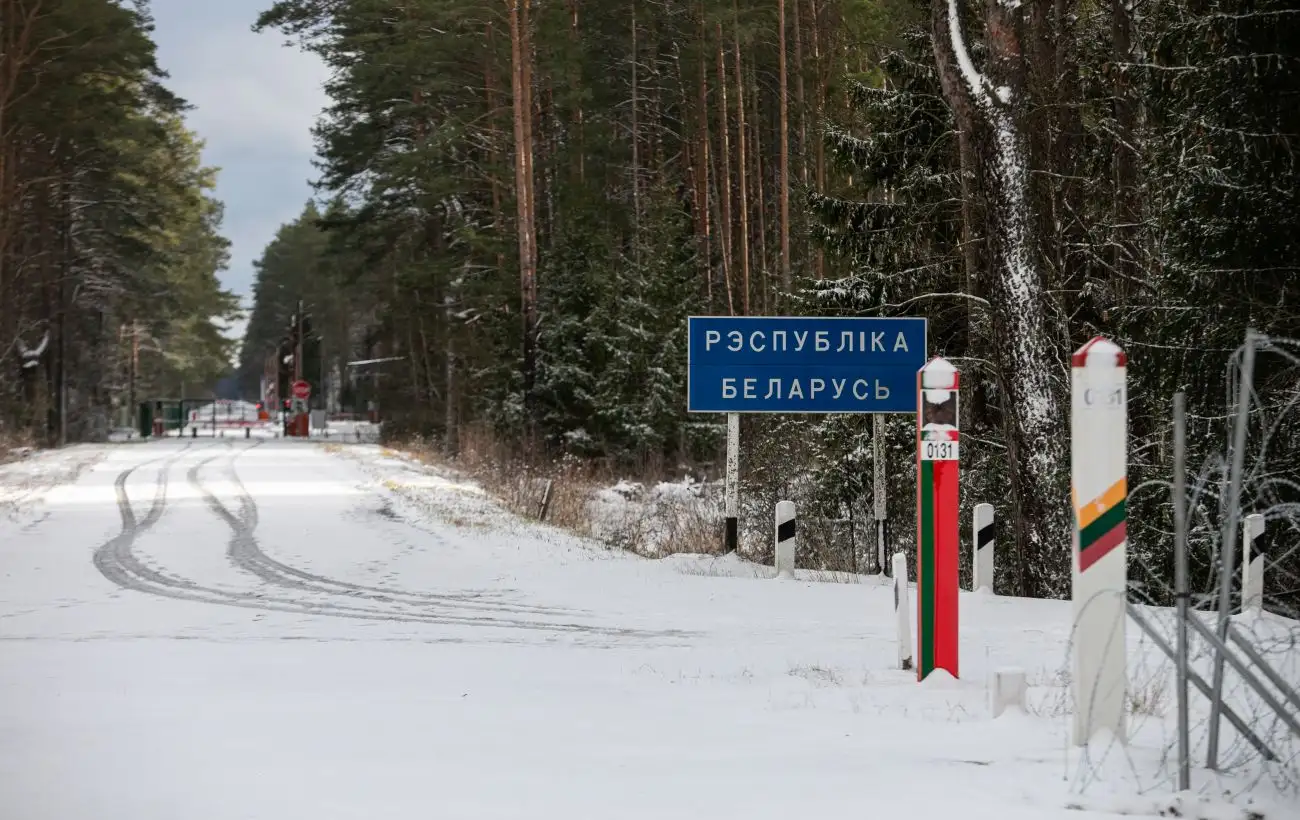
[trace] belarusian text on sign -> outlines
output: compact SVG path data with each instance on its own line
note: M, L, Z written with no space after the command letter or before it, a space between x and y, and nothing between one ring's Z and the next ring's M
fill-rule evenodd
M926 360L926 319L908 318L689 317L688 410L692 412L827 413L916 413L916 373Z

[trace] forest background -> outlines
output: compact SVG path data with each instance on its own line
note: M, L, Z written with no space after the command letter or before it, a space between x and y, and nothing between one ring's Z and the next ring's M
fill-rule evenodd
M302 299L316 340L313 366L352 410L376 402L391 438L416 436L442 458L508 475L567 475L576 488L625 474L651 480L717 472L722 420L685 413L685 318L688 314L926 316L931 349L963 370L964 506L987 501L999 509L999 592L1058 597L1069 588L1068 353L1096 333L1112 337L1130 353L1131 487L1170 475L1170 395L1187 391L1193 466L1223 451L1230 358L1250 326L1277 338L1299 337L1300 183L1294 151L1300 128L1300 10L1284 0L1031 0L500 0L281 0L256 22L319 54L331 70L330 106L318 122L319 197L264 250L237 372L240 394L255 399L263 370ZM216 282L226 253L211 179L177 101L158 80L145 12L107 0L0 0L0 417L6 429L56 441L100 436L138 395L210 391L234 353L218 329L236 306ZM772 502L792 496L806 518L858 530L806 559L835 570L868 567L874 448L870 417L746 417L743 459L749 549L761 559ZM1168 498L1153 492L1131 498L1131 576L1159 599L1170 575ZM1262 504L1295 503L1300 437L1291 423L1271 434L1260 471L1276 478ZM1257 376L1257 440L1296 399L1296 373L1285 360L1263 356ZM913 427L895 417L887 426L891 521L910 520ZM398 357L354 384L347 361ZM896 546L907 548L910 527L894 523Z

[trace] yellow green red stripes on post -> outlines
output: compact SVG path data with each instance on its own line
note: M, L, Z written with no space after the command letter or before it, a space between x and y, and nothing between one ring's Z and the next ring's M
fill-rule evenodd
M1087 570L1125 541L1127 536L1126 519L1126 506L1127 492L1126 479L1122 478L1098 497L1082 505L1076 504L1076 516L1080 533L1078 541L1080 571Z

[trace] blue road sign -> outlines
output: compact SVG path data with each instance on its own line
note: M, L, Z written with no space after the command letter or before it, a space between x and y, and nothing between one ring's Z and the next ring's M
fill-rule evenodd
M689 316L688 322L688 412L733 413L915 413L917 409L916 372L926 363L926 320L922 318L813 318Z

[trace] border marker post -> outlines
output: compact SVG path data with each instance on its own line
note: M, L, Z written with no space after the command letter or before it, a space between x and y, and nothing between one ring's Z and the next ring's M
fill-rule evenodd
M959 373L947 359L935 357L918 371L917 463L917 551L918 642L917 675L920 681L936 669L943 669L958 678L958 594L960 537L958 521L959 503Z
M796 508L793 502L786 500L777 503L775 511L776 538L775 543L775 567L778 578L794 578L797 538Z
M1127 742L1126 715L1127 468L1127 359L1125 353L1109 339L1097 336L1072 355L1071 482L1074 517L1072 561L1072 637L1073 743L1085 747L1096 733L1106 729L1121 743Z
M1250 514L1243 520L1242 612L1262 609L1263 601L1264 552L1258 548L1258 539L1265 534L1266 524L1262 514Z
M994 529L995 513L992 504L982 503L974 507L972 517L973 549L972 590L987 589L989 593L993 593L995 558Z

